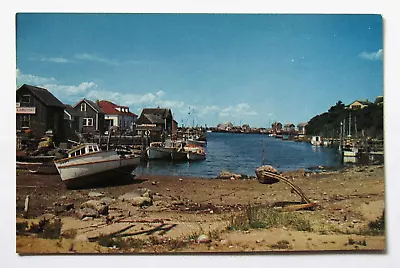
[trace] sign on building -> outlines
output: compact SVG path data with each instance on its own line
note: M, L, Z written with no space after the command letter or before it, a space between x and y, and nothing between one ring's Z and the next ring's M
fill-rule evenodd
M36 107L17 107L16 109L16 113L19 114L35 114L36 112Z

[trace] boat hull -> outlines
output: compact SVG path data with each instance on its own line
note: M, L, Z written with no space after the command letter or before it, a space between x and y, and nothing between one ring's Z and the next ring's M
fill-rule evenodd
M53 161L43 162L25 162L17 161L16 164L16 168L22 170L26 170L33 174L42 174L51 175L58 174L58 171Z
M181 160L187 160L187 154L188 153L184 152L173 151L171 154L171 156L172 160L176 161Z
M190 161L194 161L205 160L206 156L205 154L201 154L192 152L187 152L187 159Z
M159 147L158 148L150 147L147 149L147 153L148 159L171 159L171 155L172 149L163 148Z
M56 167L63 181L67 186L78 185L85 185L97 180L102 180L106 177L110 177L110 179L115 179L116 172L119 173L129 174L140 164L140 157L132 155L128 156L120 156L114 151L103 151L90 155L63 159L55 162Z

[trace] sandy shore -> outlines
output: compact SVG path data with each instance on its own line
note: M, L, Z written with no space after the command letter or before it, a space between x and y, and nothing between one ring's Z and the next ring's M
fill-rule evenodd
M294 219L306 226L301 228L291 223L278 223L267 228L232 228L234 222L248 215L248 207L265 209L270 212L270 208L301 201L298 195L291 192L290 187L281 182L270 185L261 184L256 180L229 180L160 176L142 176L130 179L119 185L91 189L67 190L57 175L34 175L17 171L17 183L16 218L17 222L37 223L44 213L47 218L59 217L62 223L61 237L57 239L45 239L31 234L17 235L17 252L21 254L50 253L59 253L142 252L146 253L189 252L254 252L285 251L376 250L381 251L385 250L385 236L368 233L369 223L378 219L383 213L385 203L384 166L366 166L311 174L300 171L283 173L294 183L301 188L308 197L318 204L317 209L285 212L275 209L272 215ZM108 213L95 218L87 217L80 219L77 212L82 204L89 200L99 200L108 206ZM151 199L151 204L137 206L119 196L145 188ZM108 244L100 241L102 236L111 234L119 244ZM28 218L22 218L26 195L30 197ZM128 241L121 246L122 241Z

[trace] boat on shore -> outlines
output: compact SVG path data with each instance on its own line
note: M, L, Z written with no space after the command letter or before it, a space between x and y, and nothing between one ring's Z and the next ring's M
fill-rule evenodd
M74 188L105 180L114 180L119 177L115 174L129 174L140 164L140 156L131 154L121 154L114 150L108 150L104 151L100 149L98 145L94 143L84 143L74 147L67 152L68 156L69 157L54 161L56 167L61 177L62 181L66 184L68 188Z
M56 156L39 155L41 156L21 155L17 155L16 160L16 168L22 170L26 170L33 174L45 174L49 175L58 174L57 168L56 167L54 163L55 157Z
M16 168L22 170L26 170L33 174L42 174L51 175L58 174L58 171L53 161L41 162L25 162L17 161L16 164Z

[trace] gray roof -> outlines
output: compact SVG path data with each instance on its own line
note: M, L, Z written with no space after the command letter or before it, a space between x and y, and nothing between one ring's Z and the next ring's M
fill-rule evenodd
M65 105L65 110L72 116L80 116L80 113L75 110L74 110L72 106L68 104Z
M59 100L50 92L47 89L29 85L25 84L24 83L17 91L22 88L26 88L27 89L35 96L47 106L58 107L63 108L66 106Z
M142 110L142 114L151 114L161 116L163 118L167 117L171 110L166 108L145 108Z
M144 114L144 115L150 122L154 124L155 122L155 124L159 123L157 124L165 123L164 119L161 117L157 115L151 114Z
M85 99L80 100L74 107L75 109L81 102L85 102L90 106L96 111L99 113L103 113L104 115L104 112L99 105L98 105L94 102L84 98Z
M305 122L304 123L300 123L296 126L300 127L303 127L307 125L309 123Z
M84 99L87 103L100 113L104 113L104 112L99 105L98 106L95 102L85 99Z

